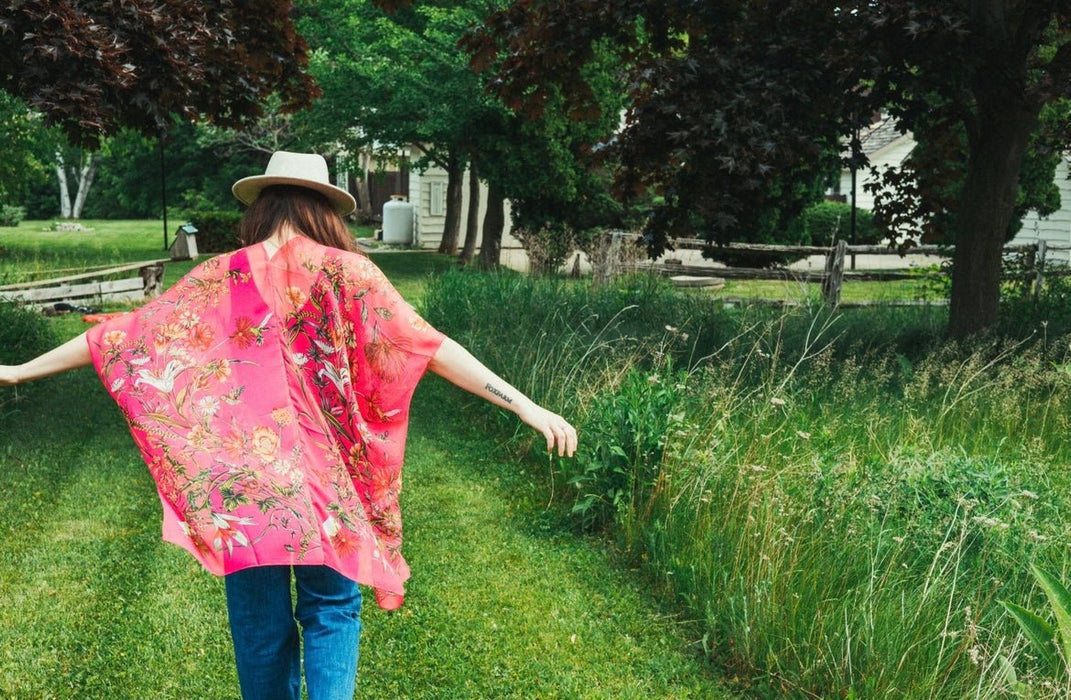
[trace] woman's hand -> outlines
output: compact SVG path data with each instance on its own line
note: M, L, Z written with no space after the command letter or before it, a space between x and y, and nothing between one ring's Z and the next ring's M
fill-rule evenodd
M577 446L577 431L564 418L534 403L518 390L504 381L453 340L446 338L431 361L429 368L452 383L498 406L516 413L520 419L546 437L548 452L557 448L559 456L573 456Z
M578 439L576 430L570 423L560 416L528 400L527 405L516 411L521 420L546 437L548 452L553 452L556 446L559 456L567 456L572 457L577 447Z

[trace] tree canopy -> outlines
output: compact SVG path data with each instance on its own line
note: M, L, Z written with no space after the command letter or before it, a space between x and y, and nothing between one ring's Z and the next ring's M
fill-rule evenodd
M650 188L665 196L665 205L650 222L654 250L669 236L698 230L714 241L746 240L774 211L781 222L800 209L799 193L826 173L838 142L868 122L873 111L887 110L932 147L926 166L941 165L932 178L911 180L920 209L904 216L905 222L956 209L945 233L955 244L950 330L959 336L988 327L997 317L1002 245L1020 201L1018 187L1024 158L1032 141L1042 155L1068 147L1071 125L1065 117L1041 121L1042 109L1066 97L1071 86L1071 2L1043 0L854 0L827 4L796 0L761 2L754 0L576 0L567 4L545 0L516 0L490 18L469 45L476 66L496 71L495 89L511 106L538 114L552 88L561 89L578 119L592 112L591 91L581 70L600 41L610 41L622 51L622 68L628 75L630 104L624 128L616 145L623 167L617 182L621 196ZM954 131L963 135L961 152L950 147ZM958 166L960 185L948 174Z
M173 114L192 119L206 118L224 125L240 125L260 115L263 99L277 93L288 110L306 106L318 90L305 71L307 48L304 39L294 30L290 0L272 0L256 3L205 3L186 0L126 0L120 3L91 0L39 0L32 2L7 2L0 18L0 89L23 99L33 109L43 114L48 122L59 125L73 142L95 146L99 138L127 126L153 136L166 130Z
M516 116L487 87L488 75L477 75L471 68L469 54L458 45L496 5L482 0L458 3L422 2L386 11L374 0L320 0L301 4L300 28L313 47L311 70L325 89L307 121L323 139L332 139L351 150L375 148L396 152L399 147L418 145L429 161L446 169L457 187L456 209L448 186L447 221L458 221L461 176L465 163L477 163L481 178L488 181L498 207L504 197L513 203L514 224L535 225L548 217L567 218L584 206L580 190L595 187L577 153L608 138L616 125L620 88L609 84L615 71L605 55L589 73L604 116L601 121L575 122L552 110L531 121ZM449 245L441 252L454 252Z

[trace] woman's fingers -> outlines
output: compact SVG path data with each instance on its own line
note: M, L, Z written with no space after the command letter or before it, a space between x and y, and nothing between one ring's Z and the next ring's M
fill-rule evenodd
M556 447L559 456L573 456L576 450L578 442L577 432L571 424L559 415L537 405L533 404L521 413L521 418L538 432L543 435L546 440L548 452L554 452Z
M547 450L552 451L557 445L559 456L567 456L572 457L576 450L578 438L575 428L559 416L552 415L550 423L544 434L547 438Z

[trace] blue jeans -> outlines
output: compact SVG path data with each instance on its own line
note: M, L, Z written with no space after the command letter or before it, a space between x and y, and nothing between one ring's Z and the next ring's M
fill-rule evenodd
M227 608L242 695L245 700L301 700L301 647L304 646L304 674L309 700L353 700L355 688L359 648L361 594L356 583L327 567L311 566L262 566L242 570L225 576ZM297 595L296 605L291 598L291 569Z

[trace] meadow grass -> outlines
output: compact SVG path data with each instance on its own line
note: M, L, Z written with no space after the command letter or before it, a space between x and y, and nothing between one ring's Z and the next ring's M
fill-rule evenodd
M1064 679L1046 677L1029 654L999 599L1041 609L1045 602L1026 568L1031 560L1067 577L1069 451L1065 443L1071 406L1067 337L990 338L963 345L942 340L943 322L933 309L855 309L837 313L808 306L788 312L713 302L659 287L646 278L594 291L547 280L447 275L431 283L428 319L453 335L466 336L505 376L521 378L524 390L577 418L583 448L576 460L559 462L544 476L545 488L577 526L606 533L703 624L703 647L750 694L762 697L1004 697L1014 693L1011 668L1036 697L1062 697Z

